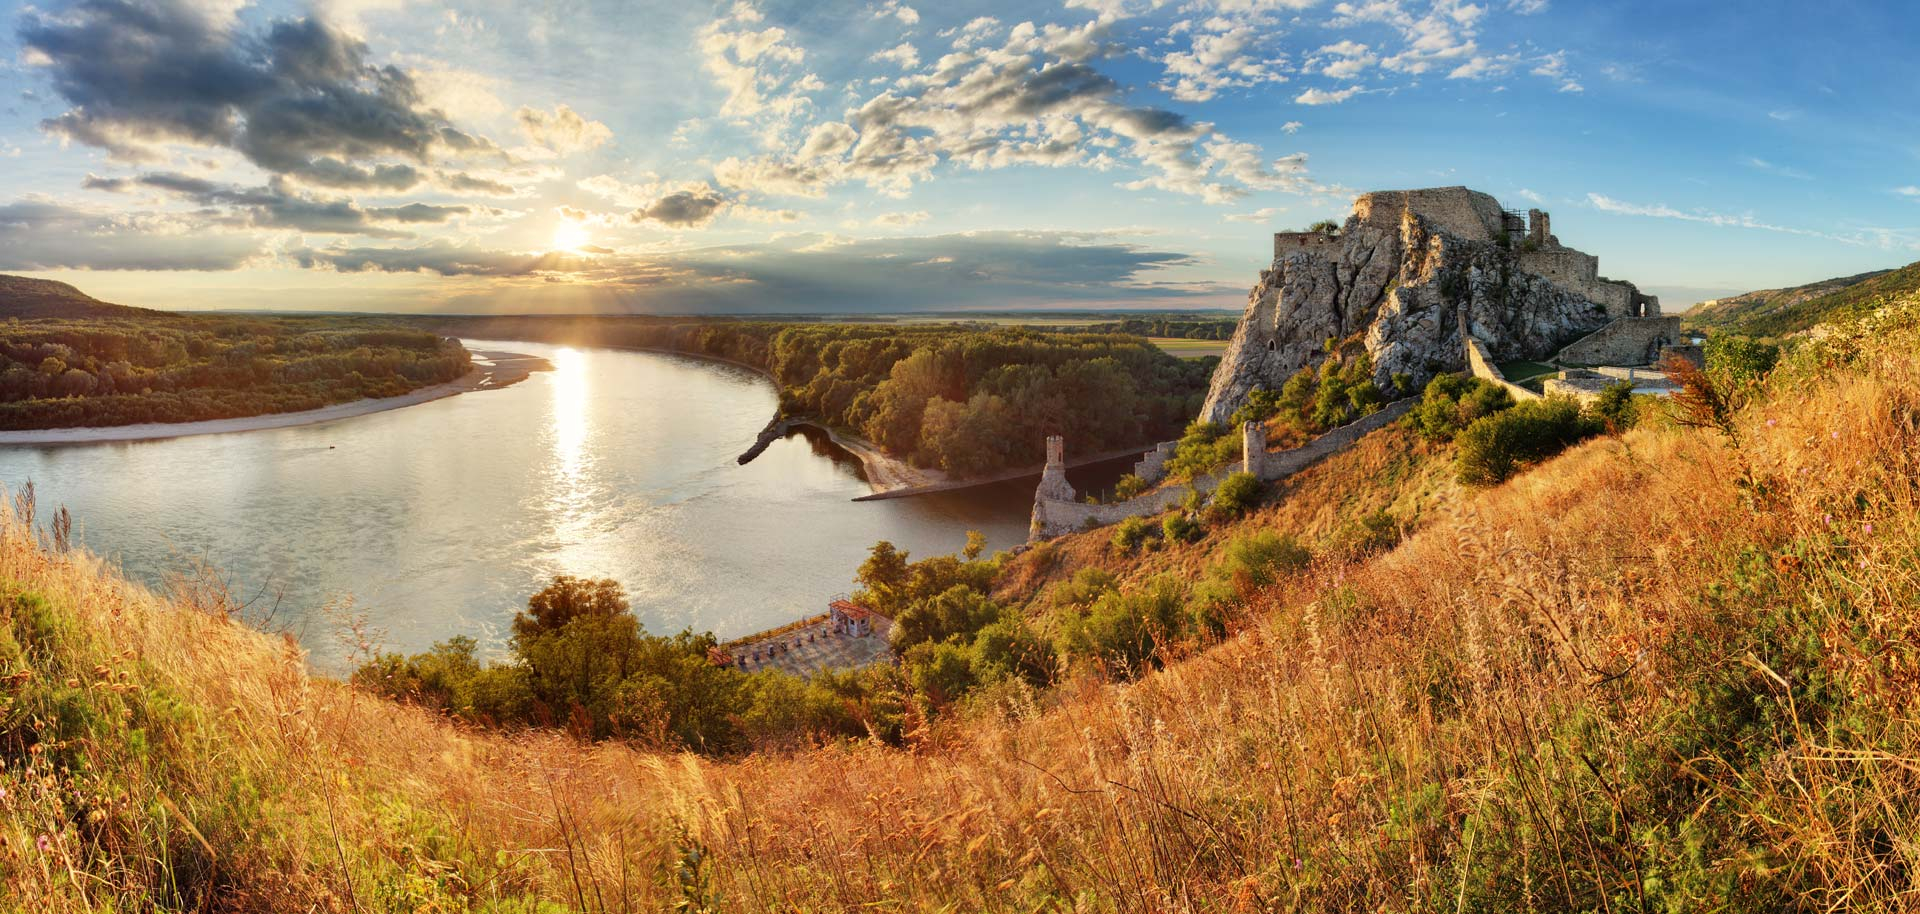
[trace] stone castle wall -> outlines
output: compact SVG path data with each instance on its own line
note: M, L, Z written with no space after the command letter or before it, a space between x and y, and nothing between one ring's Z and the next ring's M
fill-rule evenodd
M1470 373L1475 377L1486 380L1501 386L1509 391L1516 401L1538 399L1542 396L1529 389L1507 380L1495 364L1483 343L1470 335L1465 335L1466 356Z
M1491 242L1504 230L1504 211L1493 196L1461 186L1398 191L1380 191L1363 194L1355 201L1353 213L1361 222L1397 232L1403 212L1411 209L1434 227L1470 241Z
M1621 318L1568 345L1557 354L1556 360L1567 365L1580 366L1608 365L1627 366L1647 365L1656 360L1663 349L1684 340L1679 316Z
M1635 291L1632 285L1598 277L1598 257L1564 247L1521 251L1517 262L1521 269L1544 277L1585 298L1606 308L1608 315L1615 317L1640 316L1635 303Z
M1279 260L1292 253L1303 251L1319 251L1339 246L1340 240L1339 235L1322 232L1280 232L1274 234L1274 259Z
M1031 535L1036 540L1115 523L1127 518L1151 516L1183 504L1191 489L1209 493L1230 474L1248 470L1250 463L1258 478L1269 483L1290 476L1400 418L1417 405L1420 399L1411 397L1392 402L1382 410L1324 434L1298 448L1275 452L1264 451L1264 431L1244 429L1242 462L1194 479L1189 486L1164 486L1127 501L1097 505L1048 497L1044 488L1037 494L1032 515ZM1255 459L1243 449L1257 441L1262 455Z
M1134 464L1133 475L1150 484L1156 483L1166 475L1165 466L1177 450L1177 440L1158 443L1154 449L1144 454L1141 460Z

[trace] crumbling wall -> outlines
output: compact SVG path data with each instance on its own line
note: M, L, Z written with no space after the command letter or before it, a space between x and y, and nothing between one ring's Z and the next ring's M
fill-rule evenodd
M1466 358L1470 372L1474 377L1483 379L1501 386L1509 391L1516 401L1539 399L1541 395L1529 389L1507 380L1492 360L1483 343L1470 335L1463 335L1466 351Z
M1152 451L1147 452L1134 466L1133 474L1148 484L1156 483L1166 475L1165 466L1177 450L1177 440L1158 443Z
M1403 213L1411 209L1434 227L1470 241L1491 242L1499 236L1504 226L1503 209L1493 196L1461 186L1411 190L1370 192L1362 195L1355 202L1353 214L1363 222L1380 228L1397 231Z
M1190 490L1212 492L1227 476L1235 472L1252 472L1265 483L1285 478L1338 451L1407 414L1420 400L1411 396L1388 404L1382 410L1326 433L1300 447L1277 452L1265 451L1264 429L1252 422L1243 431L1243 457L1240 463L1196 478L1187 485L1163 486L1126 501L1098 505L1049 497L1044 486L1036 494L1030 530L1031 538L1037 540L1115 523L1129 517L1154 515L1183 504ZM1257 443L1261 451L1258 457L1246 449Z
M1623 318L1612 322L1562 349L1556 357L1560 363L1576 366L1613 365L1620 366L1634 366L1652 364L1663 349L1683 341L1680 316Z
M1308 232L1279 232L1274 234L1274 259L1279 260L1291 253L1302 251L1318 251L1339 246L1340 240L1339 235L1325 232L1312 231Z

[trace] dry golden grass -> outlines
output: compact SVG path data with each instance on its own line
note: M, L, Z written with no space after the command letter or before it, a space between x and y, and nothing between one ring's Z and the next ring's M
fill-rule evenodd
M0 578L80 620L86 639L7 661L41 678L109 668L73 687L100 707L129 700L150 741L142 753L103 739L31 753L16 715L4 737L4 896L16 910L502 910L659 911L731 911L1908 910L1916 905L1911 874L1920 861L1920 688L1920 360L1910 330L1815 386L1789 387L1743 417L1738 451L1710 432L1652 428L1586 444L1501 488L1463 498L1427 482L1403 487L1426 520L1397 550L1361 563L1332 563L1252 598L1238 636L1129 686L1072 681L1037 703L1004 695L931 728L908 750L854 744L726 761L472 733L309 676L296 649L225 620L218 607L179 605L130 586L86 556L43 549L16 523L0 533ZM1366 499L1364 475L1307 474L1259 523L1322 524L1335 499ZM128 798L92 825L73 822L73 795L95 790ZM158 697L186 709L156 728ZM16 632L26 611L16 597L6 610Z

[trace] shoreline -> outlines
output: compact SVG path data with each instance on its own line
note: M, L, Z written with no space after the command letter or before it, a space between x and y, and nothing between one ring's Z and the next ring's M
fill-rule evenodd
M297 427L336 421L429 402L462 393L503 388L526 378L534 371L551 369L544 359L519 353L470 350L477 361L469 372L460 379L417 389L394 397L360 399L297 412L174 423L153 422L111 426L91 426L0 431L0 447L130 442Z
M822 431L835 444L859 462L871 493L853 500L868 500L877 497L900 497L904 494L920 494L919 490L938 491L984 483L990 480L950 480L943 471L915 467L906 461L887 454L877 445L865 439L840 431L814 419L783 417L776 414L769 424L781 423L783 427L779 437L785 437L795 427L804 425ZM750 371L772 383L778 397L780 382L771 372L761 367L722 356L675 349L626 345L601 345L597 348L680 356L728 365ZM763 447L748 451L755 457Z

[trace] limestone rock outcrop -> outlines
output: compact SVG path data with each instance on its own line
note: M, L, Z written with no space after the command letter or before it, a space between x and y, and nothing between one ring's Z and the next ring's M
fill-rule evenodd
M1528 218L1503 209L1494 197L1462 187L1362 194L1339 232L1288 232L1275 235L1275 259L1251 291L1248 307L1216 372L1200 419L1225 422L1254 389L1277 389L1295 372L1323 361L1330 340L1340 347L1363 346L1371 356L1377 385L1390 391L1397 375L1410 385L1422 385L1435 374L1464 368L1462 330L1480 340L1496 360L1547 358L1568 343L1619 318L1658 315L1658 303L1629 284L1598 277L1596 258L1562 246L1548 229L1548 215L1535 209Z

